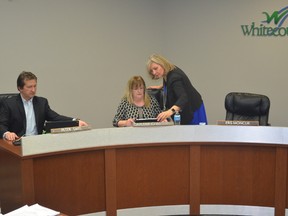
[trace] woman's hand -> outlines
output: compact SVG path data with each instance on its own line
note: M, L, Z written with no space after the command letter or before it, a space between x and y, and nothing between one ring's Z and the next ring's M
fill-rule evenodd
M173 114L172 110L170 108L169 110L161 112L157 117L157 121L161 122L166 121L167 121L167 119L171 117Z
M118 127L128 127L133 126L134 120L135 119L129 118L131 119L124 120L120 120L118 123Z
M126 125L124 126L128 127L132 126L134 122L134 119L130 118L131 119L126 120Z
M89 125L85 122L81 120L79 120L79 126L87 126Z
M157 120L160 122L161 122L168 119L169 118L176 112L178 111L178 113L181 109L181 108L175 105L173 105L170 109L162 112L157 116Z

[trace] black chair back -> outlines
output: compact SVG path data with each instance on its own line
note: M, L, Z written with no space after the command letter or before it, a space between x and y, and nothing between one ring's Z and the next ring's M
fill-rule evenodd
M158 102L160 106L161 110L163 110L163 89L147 89L147 93L151 96L154 96Z
M227 94L225 98L226 120L250 121L258 121L260 126L266 126L270 125L268 122L269 113L270 107L270 101L268 97L264 95L257 94L251 93L236 92L232 92L228 94Z
M1 109L3 101L8 98L13 97L18 95L18 93L2 93L4 94L0 94L0 109Z

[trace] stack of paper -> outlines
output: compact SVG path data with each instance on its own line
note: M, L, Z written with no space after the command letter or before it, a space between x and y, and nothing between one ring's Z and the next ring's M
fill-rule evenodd
M26 205L9 213L2 215L4 216L54 216L60 214L60 212L55 211L48 208L42 206L38 204L35 204L31 206ZM1 215L3 214L0 214Z

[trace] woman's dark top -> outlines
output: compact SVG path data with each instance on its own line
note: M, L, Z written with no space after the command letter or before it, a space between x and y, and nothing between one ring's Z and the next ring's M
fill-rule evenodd
M166 87L167 92L166 107L168 109L175 105L181 108L181 124L186 125L190 123L193 117L193 114L195 110L199 109L203 102L202 98L198 91L193 87L188 77L180 68L177 67L171 71L167 75L167 80L163 82L164 92Z

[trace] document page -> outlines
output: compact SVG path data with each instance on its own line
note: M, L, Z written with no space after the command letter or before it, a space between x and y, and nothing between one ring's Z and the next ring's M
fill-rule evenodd
M30 206L26 205L11 212L3 215L6 216L55 216L61 213L56 211L55 211L51 209L44 207L38 204L35 204Z

